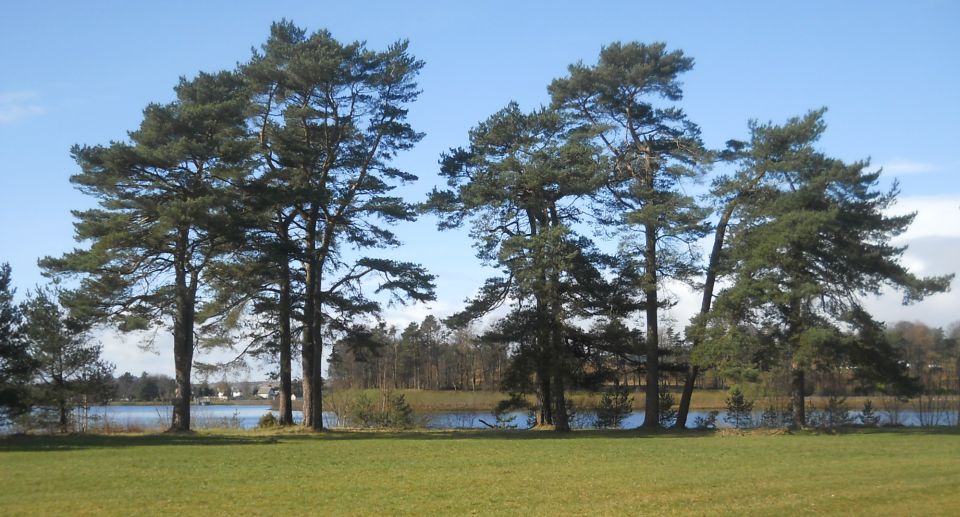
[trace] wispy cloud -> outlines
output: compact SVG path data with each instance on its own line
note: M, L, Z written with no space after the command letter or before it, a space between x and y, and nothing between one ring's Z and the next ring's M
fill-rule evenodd
M15 91L11 92L0 92L0 125L9 124L45 113L48 110L38 102L38 96L36 92L28 91Z
M879 165L885 173L898 176L929 173L941 171L942 167L936 164L911 160L901 159L894 159Z
M915 213L916 217L906 232L895 239L898 244L914 239L929 238L960 238L960 194L949 194L938 196L903 196L898 199L896 204L887 211L887 215L898 215L910 213Z

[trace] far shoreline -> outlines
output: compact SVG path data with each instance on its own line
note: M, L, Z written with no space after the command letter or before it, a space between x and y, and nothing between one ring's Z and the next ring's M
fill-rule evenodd
M403 395L412 409L417 412L450 412L465 411L490 412L499 401L509 398L508 393L494 391L397 389L392 392ZM727 390L696 390L691 401L691 410L705 411L726 409ZM279 407L279 399L234 399L228 400L213 399L201 401L194 401L194 405L229 406L266 406L276 411ZM324 410L332 410L346 400L353 400L362 392L372 395L379 393L377 389L345 389L324 393ZM870 400L875 410L889 410L895 405L890 398L880 395L846 397L846 408L855 411L861 409L866 401ZM586 408L595 408L602 394L595 392L573 392L567 396L576 405ZM171 406L171 401L128 401L114 400L104 405L113 406ZM757 397L754 404L755 409L762 409L774 405L784 405L784 398ZM811 395L806 398L811 407L821 407L828 402L829 396ZM632 393L634 410L644 409L644 398L641 392ZM302 400L293 400L294 411L302 411ZM906 410L911 402L901 402L898 406ZM531 394L526 397L532 404L536 400ZM675 401L679 402L679 393L675 393Z

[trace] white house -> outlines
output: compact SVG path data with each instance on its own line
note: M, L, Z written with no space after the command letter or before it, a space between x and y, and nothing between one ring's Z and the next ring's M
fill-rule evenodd
M256 393L256 398L267 399L271 399L275 398L277 394L277 390L273 385L269 384L260 385Z

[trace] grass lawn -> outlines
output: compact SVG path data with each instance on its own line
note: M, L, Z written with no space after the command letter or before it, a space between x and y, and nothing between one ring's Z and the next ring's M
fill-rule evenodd
M849 432L835 435L795 434L642 434L638 431L606 432L576 432L561 436L547 432L333 432L320 435L293 432L261 433L253 432L143 435L18 437L0 438L0 515L198 514L203 515L328 514L534 514L538 515L745 514L778 515L804 513L907 515L956 515L960 506L960 432L955 430L899 429Z

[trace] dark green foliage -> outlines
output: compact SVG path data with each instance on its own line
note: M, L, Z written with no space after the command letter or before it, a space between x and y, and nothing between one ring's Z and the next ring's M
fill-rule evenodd
M270 429L275 428L279 426L279 422L276 416L271 412L267 412L258 419L257 428L260 429Z
M658 410L659 426L665 428L673 426L676 420L677 412L673 395L665 386L661 386L658 395Z
M161 400L161 391L158 382L154 379L148 377L141 380L138 386L137 392L137 399L143 401L154 401Z
M841 426L851 424L851 420L845 396L831 395L822 410L814 410L810 411L810 425L816 427L820 427L832 429Z
M398 185L415 181L417 176L391 166L393 158L423 138L407 123L408 107L419 95L416 77L424 64L409 54L407 41L398 41L383 51L369 50L363 42L340 43L326 30L310 34L287 20L272 24L270 38L242 69L254 98L253 124L259 134L260 164L256 188L267 193L273 201L255 228L275 244L267 261L284 264L268 274L263 285L288 285L293 290L279 289L303 300L297 311L302 328L305 424L316 429L322 428L320 363L324 336L340 337L354 325L357 318L378 317L382 305L370 293L389 293L392 303L405 300L424 301L434 299L433 276L416 264L363 255L370 252L400 245L389 225L415 219L415 207L390 192ZM286 275L291 263L299 263L299 271ZM278 312L284 304L277 295Z
M416 417L412 408L405 399L404 395L387 390L381 390L376 399L365 392L361 392L353 402L349 411L349 421L356 426L366 428L410 429L416 425Z
M626 385L616 384L613 388L604 392L597 407L595 426L600 429L613 429L620 428L624 419L632 412L632 407L633 399Z
M701 416L697 416L694 421L694 427L697 429L716 429L716 421L720 411L712 410L708 412L706 417Z
M469 329L451 329L432 316L426 316L422 322L409 324L403 331L381 324L373 328L356 328L333 345L329 361L328 376L333 389L349 388L406 389L499 390L504 379L504 371L510 361L507 345L478 337Z
M112 394L112 377L113 365L101 360L102 345L91 343L89 323L68 315L55 300L55 294L46 290L39 290L23 304L24 326L24 336L28 343L30 355L36 365L32 395L35 404L56 413L59 432L67 432L70 424L70 413L75 406L105 402Z
M361 392L353 402L349 410L349 421L354 425L361 427L374 427L380 422L381 417L376 406L376 401L365 392Z
M572 227L581 219L583 208L577 201L596 191L602 178L594 147L582 132L574 131L567 119L556 111L543 108L524 114L514 102L471 129L469 149L455 148L441 158L441 173L451 188L432 192L425 207L441 215L440 229L456 227L469 220L480 259L499 266L503 275L489 280L462 313L451 318L450 325L462 325L508 302L513 304L512 314L499 323L493 333L523 347L512 367L517 383L510 387L524 390L533 377L539 400L538 423L563 431L569 428L564 391L570 377L569 318L605 306L606 285L599 271L605 258L594 250L590 241L576 234Z
M113 321L123 332L169 325L173 334L177 388L171 428L182 431L190 428L190 379L193 360L196 310L207 292L202 285L212 261L233 249L236 215L242 213L241 198L234 186L248 174L248 163L253 141L248 137L245 122L248 109L245 84L237 74L224 72L215 74L202 73L192 80L182 79L176 89L177 99L167 105L149 104L138 129L129 133L130 142L114 142L106 146L75 146L71 151L82 171L70 179L80 190L98 200L98 208L74 212L76 241L91 244L88 249L77 249L59 258L46 258L41 263L49 274L81 276L80 287L64 300L73 313Z
M879 426L881 418L873 408L873 403L869 398L864 401L863 407L859 416L860 423L865 426L872 427Z
M762 411L759 426L767 428L786 428L793 426L793 412L791 408L787 407L779 407L775 405L771 405Z
M621 232L621 269L635 272L632 288L641 296L646 321L645 346L647 382L645 427L659 426L659 309L671 303L657 288L666 279L686 280L698 271L697 257L692 244L705 234L707 227L704 221L707 213L685 189L688 183L697 181L710 157L702 146L699 129L674 103L682 98L679 76L692 68L694 61L679 51L667 51L664 43L648 45L634 42L624 44L617 42L602 48L597 65L589 66L580 63L569 66L569 76L553 81L549 88L554 106L572 118L602 151L606 167L604 187L595 193L600 202L597 214L601 225Z
M922 278L910 274L900 261L905 248L891 245L890 240L908 227L914 215L888 216L884 213L896 199L897 188L884 192L877 190L879 172L869 172L867 162L846 163L826 156L813 147L825 129L822 110L789 121L783 126L751 124L752 142L742 151L744 171L763 170L749 202L740 203L736 213L741 220L731 238L728 266L733 272L734 284L721 293L706 329L710 345L696 354L713 354L716 359L754 365L762 370L786 365L793 369L794 413L797 425L804 425L804 370L857 365L857 375L906 385L910 384L890 345L883 337L883 327L861 308L861 297L879 293L885 285L901 290L907 303L947 289L953 276Z
M730 388L726 401L727 414L724 416L724 420L738 429L743 428L748 428L753 426L752 411L753 411L754 401L748 398L739 385L735 385Z
M29 409L27 385L34 372L35 364L28 351L28 343L24 337L22 329L22 317L20 309L14 302L15 290L12 286L11 271L9 264L5 263L0 266L0 424L25 412Z
M413 410L402 394L390 394L387 400L387 409L385 423L387 427L402 429L407 429L413 427L416 423L415 415Z
M492 412L495 419L494 427L501 429L510 429L518 427L513 423L513 416L509 413L519 411L530 410L531 406L528 400L524 397L522 393L515 392L511 392L509 398L498 402Z

